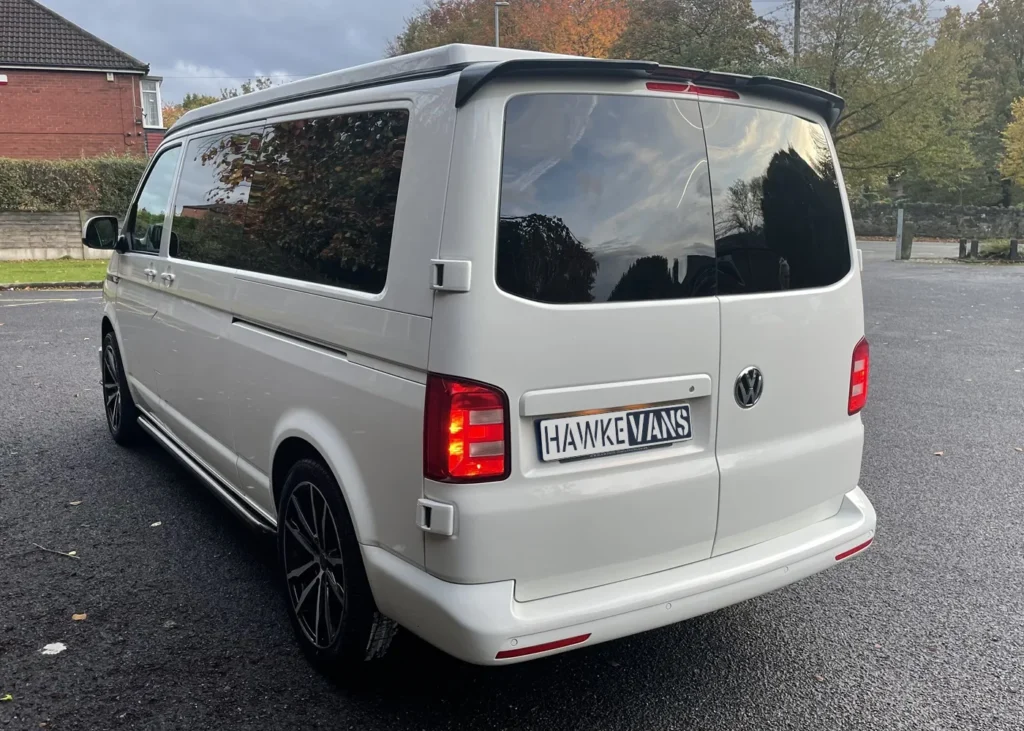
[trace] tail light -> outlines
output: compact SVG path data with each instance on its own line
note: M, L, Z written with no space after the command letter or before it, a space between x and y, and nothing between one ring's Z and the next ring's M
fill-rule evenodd
M437 481L455 483L501 480L508 476L510 467L509 410L507 397L500 389L480 383L432 374L427 379L424 436L424 477Z
M864 408L867 399L870 365L869 342L863 337L854 348L852 359L848 405L848 413L853 416Z

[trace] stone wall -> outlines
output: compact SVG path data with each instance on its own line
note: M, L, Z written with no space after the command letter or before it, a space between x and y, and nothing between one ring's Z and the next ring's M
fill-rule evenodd
M943 204L907 202L903 204L905 220L915 226L914 238L974 238L983 239L1002 238L1021 238L1024 233L1024 210L995 207L962 206ZM855 231L858 236L883 236L896 237L897 205L882 203L851 203Z
M43 212L0 211L0 260L36 260L69 257L75 259L107 259L112 252L93 250L86 247L81 242L82 223L92 214L84 212Z

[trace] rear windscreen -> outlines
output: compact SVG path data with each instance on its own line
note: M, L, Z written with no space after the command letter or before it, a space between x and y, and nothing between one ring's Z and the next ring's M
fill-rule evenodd
M783 113L735 106L651 97L572 94L538 94L515 97L507 104L496 272L498 286L506 292L540 302L569 303L658 300L822 286L839 280L850 268L845 217L827 144L821 126Z

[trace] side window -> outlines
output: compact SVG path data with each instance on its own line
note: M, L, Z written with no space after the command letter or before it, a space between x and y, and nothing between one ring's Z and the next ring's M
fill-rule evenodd
M222 133L192 140L188 144L175 198L170 254L174 258L234 267L246 260L245 251L248 245L244 236L244 226L255 164L260 148L261 129Z
M133 252L158 255L163 227L168 209L172 183L181 152L180 146L163 151L150 170L137 200L129 213L129 222L128 229L130 236L129 248Z
M404 110L385 110L279 123L266 127L253 177L245 223L246 243L235 266L249 270L372 293L380 293L385 286L409 114Z

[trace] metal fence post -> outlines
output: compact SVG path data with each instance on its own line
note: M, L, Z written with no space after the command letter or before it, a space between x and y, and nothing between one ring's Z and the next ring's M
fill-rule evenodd
M1019 244L1018 239L1010 239L1009 254L1009 259L1012 261L1016 261L1020 259L1019 255L1018 246Z
M967 258L967 238L959 238L959 251L958 255L961 260Z
M979 240L975 238L971 240L970 256L975 259L979 257Z

